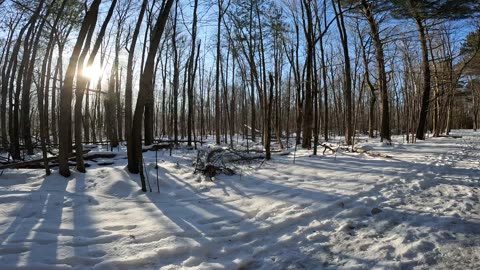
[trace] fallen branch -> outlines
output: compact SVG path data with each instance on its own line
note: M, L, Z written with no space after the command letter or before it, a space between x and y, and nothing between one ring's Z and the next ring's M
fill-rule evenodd
M327 149L334 153L336 153L338 150L339 149L343 150L347 152L359 153L366 154L372 156L387 158L393 158L390 155L378 152L367 150L360 148L355 148L348 146L340 146L336 149L335 150L332 146L325 143L321 143L320 146L324 147L323 155Z
M249 126L245 124L244 123L244 127L245 127L251 131L252 131L252 128ZM261 130L255 129L255 132L258 134L263 134L259 131Z
M321 143L320 146L324 147L323 155L324 155L327 149L331 151L332 153L336 153L337 150L333 148L329 145L328 145L325 143Z
M382 153L370 151L369 150L365 150L361 148L354 148L352 152L361 153L367 154L371 156L376 156L386 158L392 158L392 156Z

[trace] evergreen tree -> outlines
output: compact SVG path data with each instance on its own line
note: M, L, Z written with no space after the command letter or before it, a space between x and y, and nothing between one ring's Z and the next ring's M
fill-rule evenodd
M429 108L429 104L431 88L430 68L429 61L429 55L427 43L427 36L428 20L433 19L439 19L456 20L463 19L480 11L480 4L478 0L448 0L444 1L432 0L389 0L393 4L392 15L399 19L412 19L415 21L420 39L422 54L423 86L423 94L421 104L420 114L416 134L416 138L421 140L425 139L425 132L427 124L427 116Z

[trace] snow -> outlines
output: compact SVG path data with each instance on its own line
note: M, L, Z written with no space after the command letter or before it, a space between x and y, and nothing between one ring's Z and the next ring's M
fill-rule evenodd
M272 161L240 165L235 176L222 175L210 181L193 172L196 152L186 150L158 151L160 192L144 193L139 190L138 175L130 175L126 169L126 155L123 148L117 153L112 166L91 165L85 174L75 173L68 179L61 178L55 170L52 176L45 177L42 170L5 170L0 178L0 269L286 269L480 269L480 150L480 133L461 130L453 132L463 138L432 138L412 144L405 144L402 137L395 137L392 145L383 144L375 139L360 138L359 146L372 151L386 153L394 158L373 157L369 155L344 152L315 156L310 151L298 149L293 165L293 155L274 155ZM156 181L155 152L147 152L145 158L153 191L157 190Z

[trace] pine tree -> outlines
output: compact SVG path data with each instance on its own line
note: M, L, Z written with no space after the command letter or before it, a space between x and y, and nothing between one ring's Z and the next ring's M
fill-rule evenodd
M427 44L427 36L428 20L433 19L439 19L456 20L463 19L473 14L480 12L480 4L478 0L448 0L444 1L432 0L389 0L393 4L392 15L399 19L414 19L420 39L422 55L423 85L423 97L422 95L420 114L416 134L416 138L421 140L425 139L425 134L427 123L427 116L429 108L429 104L431 88L431 84L429 58L429 54Z

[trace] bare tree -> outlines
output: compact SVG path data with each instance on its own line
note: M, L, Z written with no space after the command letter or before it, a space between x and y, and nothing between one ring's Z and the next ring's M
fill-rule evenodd
M96 23L99 7L101 0L94 0L90 6L86 14L82 24L70 58L69 64L66 71L65 78L61 91L60 96L59 132L59 172L62 176L66 177L70 176L70 172L68 162L68 158L71 147L71 106L73 90L73 84L81 51L89 30Z
M140 88L134 115L133 120L132 131L128 143L128 168L131 173L141 173L142 191L146 191L146 184L142 170L142 158L143 160L141 145L142 147L141 138L141 122L144 112L145 106L147 102L148 94L153 88L153 75L155 58L168 16L174 0L167 0L162 3L162 8L159 14L153 31L153 35L150 41L149 51L145 63L140 79Z
M353 143L352 138L353 134L352 117L352 79L350 59L349 53L347 31L345 25L343 12L342 8L340 4L340 0L332 0L332 5L336 16L337 26L340 33L340 37L344 55L345 81L344 89L345 111L345 138L347 145L351 145Z

